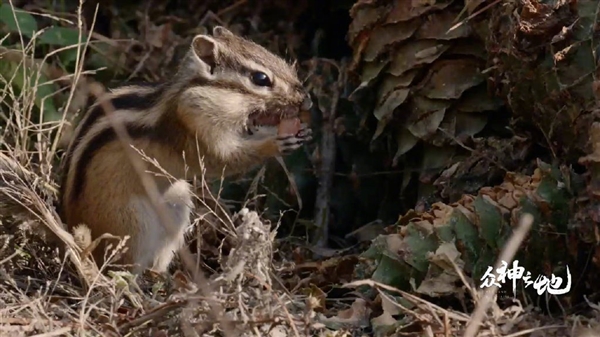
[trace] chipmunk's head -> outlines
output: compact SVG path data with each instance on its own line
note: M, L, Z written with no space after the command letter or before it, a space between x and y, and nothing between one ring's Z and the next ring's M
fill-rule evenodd
M184 119L190 124L194 124L201 128L207 125L221 132L236 133L242 136L251 135L257 131L266 129L275 132L279 123L283 119L298 117L300 111L310 109L312 103L310 98L299 79L295 67L256 43L235 35L225 28L218 26L213 29L213 36L199 35L194 38L184 66L179 70L184 83L180 105L184 104Z

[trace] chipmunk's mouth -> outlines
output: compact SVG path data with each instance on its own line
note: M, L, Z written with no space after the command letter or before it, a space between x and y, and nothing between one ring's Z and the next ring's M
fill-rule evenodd
M253 135L256 133L266 132L271 133L276 133L278 127L282 120L298 118L299 113L299 109L289 108L287 109L282 109L276 112L264 111L255 111L249 115L246 125L246 130L249 135Z

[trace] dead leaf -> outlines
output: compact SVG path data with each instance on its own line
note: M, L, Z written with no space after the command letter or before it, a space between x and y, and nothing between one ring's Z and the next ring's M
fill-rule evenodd
M373 136L372 139L373 140L377 139L383 132L389 123L392 119L392 114L383 114L381 118L378 122L377 127Z
M469 14L473 14L473 12L483 3L487 1L485 0L466 0L465 3L465 5Z
M460 270L464 267L464 261L460 259L460 253L457 249L454 243L446 242L441 244L435 252L428 254L428 258L431 263L424 281L418 287L417 292L431 296L441 296L453 294L459 291L456 285L460 280L460 278L454 269L453 264L457 265ZM438 218L445 218L440 220L438 224L447 224L452 210L448 211L446 208L444 215Z
M361 79L361 84L349 95L349 100L353 101L366 89L370 86L373 80L377 78L383 68L388 64L389 64L389 60L378 60L380 61L367 62L363 64L362 68Z
M502 106L502 101L488 93L487 85L483 83L465 92L459 100L455 106L457 110L464 112L473 112L494 111L498 109Z
M381 299L381 304L383 311L391 316L401 314L402 312L399 307L397 303L394 303L391 299L393 298L388 295L389 296L383 296L380 294L378 295Z
M455 133L456 137L469 136L473 136L482 131L488 123L488 114L476 113L456 112L456 129Z
M397 322L397 320L391 316L388 312L384 311L381 315L376 317L371 320L371 326L372 324L374 330L379 331L387 327L395 325Z
M425 96L432 99L458 99L467 90L483 82L486 79L483 77L476 61L468 59L459 59L455 60L441 60L437 61L432 65L420 91Z
M444 42L440 42L433 40L417 40L403 45L394 51L394 55L390 67L387 72L396 76L402 75L406 71L412 69L420 65L432 63L449 48L449 45Z
M339 311L337 316L328 318L326 317L321 317L320 321L327 326L335 330L342 328L357 328L369 326L369 318L371 313L371 309L369 309L365 300L357 298L349 309Z
M445 0L433 2L432 1L396 0L394 3L393 7L387 16L386 23L393 23L403 21L407 21L420 16L430 11L434 11L444 9L454 1L452 0Z
M426 172L435 169L439 169L447 166L450 160L454 154L457 149L453 146L447 146L441 147L430 145L425 145L423 152L423 158L421 166L422 171Z
M394 110L399 106L405 102L407 97L410 92L410 89L397 89L390 93L381 106L376 107L374 111L374 115L378 120L382 120L385 117L391 117Z
M411 150L417 143L419 139L412 134L409 130L405 128L401 128L398 132L397 139L397 144L398 148L393 158L392 166L396 167L398 163L399 158L407 152Z
M385 226L381 220L376 220L362 226L355 230L345 236L345 238L354 238L360 242L367 242L371 241L377 237L377 236L385 234Z
M407 88L413 81L419 72L418 69L412 69L399 76L394 76L390 74L385 74L379 78L383 77L383 79L379 85L378 89L377 98L377 105L381 105L394 90L398 88Z
M371 32L370 39L364 53L364 60L369 61L375 60L383 51L385 47L406 40L412 36L419 26L418 22L410 21L412 22L402 22L377 26Z
M429 296L437 297L455 294L458 292L458 288L453 284L460 279L456 274L452 275L445 271L443 271L440 275L433 277L426 277L416 290L416 292Z
M454 21L456 18L458 13L448 10L433 13L427 16L425 20L415 35L419 39L425 39L448 40L471 36L471 30L469 25L461 25L455 29L449 32L448 30L455 25Z
M410 105L410 114L406 125L408 130L417 138L424 139L434 134L444 118L446 110L451 104L451 101L434 100L421 96L413 96L413 99Z
M371 7L370 5L363 2L356 2L350 11L350 14L353 19L348 30L349 44L354 45L355 39L360 33L376 24L379 21L384 18L384 14L389 10L388 6Z
M309 287L302 290L303 294L307 295L307 302L311 310L317 311L318 312L322 312L326 307L326 297L327 297L326 293L315 285L311 283Z
M452 108L451 110L447 110L442 121L438 127L438 129L434 135L429 138L429 144L442 147L441 146L452 143L455 143L456 133L456 121L457 123L456 112Z

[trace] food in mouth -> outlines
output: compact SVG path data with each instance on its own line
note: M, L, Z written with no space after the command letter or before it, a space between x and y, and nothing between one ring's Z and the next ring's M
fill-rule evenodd
M301 122L297 115L298 114L280 114L272 113L268 114L264 113L254 113L249 116L247 127L247 131L250 136L258 132L264 131L267 132L277 132L278 135L290 134L295 135L301 130Z
M281 120L278 126L278 134L279 136L286 135L295 135L300 131L301 127L301 123L300 119L296 117L297 118L288 119L290 118Z

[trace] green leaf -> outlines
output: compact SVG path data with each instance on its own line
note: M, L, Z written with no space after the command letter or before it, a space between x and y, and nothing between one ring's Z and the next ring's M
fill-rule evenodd
M400 250L404 252L403 256L403 260L418 272L425 274L429 266L428 253L433 252L439 247L439 245L434 233L428 234L426 230L411 223L405 227L407 234L404 239L405 247Z
M52 121L60 119L61 117L53 101L52 96L56 90L56 84L48 82L47 77L40 73L38 79L38 73L26 67L24 72L23 70L23 65L16 62L2 62L0 68L0 74L7 82L10 81L11 85L18 91L17 94L19 94L24 90L32 90L31 88L36 85L36 81L37 79L36 95L34 103L40 110L43 115L43 121Z
M65 67L69 67L70 65L75 63L77 59L78 53L76 48L65 50L64 50L58 53L61 62Z
M44 31L39 37L38 42L40 44L52 45L59 46L66 46L77 45L79 42L79 32L76 28L61 27L53 26ZM86 36L82 36L82 40L85 40Z
M395 256L390 256L388 251L382 255L376 270L370 278L374 281L402 289L408 289L409 285L410 285L409 280L414 272L405 262L400 260Z
M455 235L460 247L463 247L461 251L462 257L466 263L465 270L470 272L476 260L477 261L482 250L483 243L480 239L478 230L460 210L455 209L450 220L454 229Z
M36 22L34 17L30 14L17 9L17 11L14 11L11 5L7 3L0 5L0 22L6 26L10 32L21 32L25 36L30 38L33 36L34 32L38 30L37 22Z
M474 202L475 209L480 221L479 225L480 227L480 234L490 247L495 249L499 247L498 240L501 235L506 224L501 213L497 208L484 198L482 196L478 196Z

